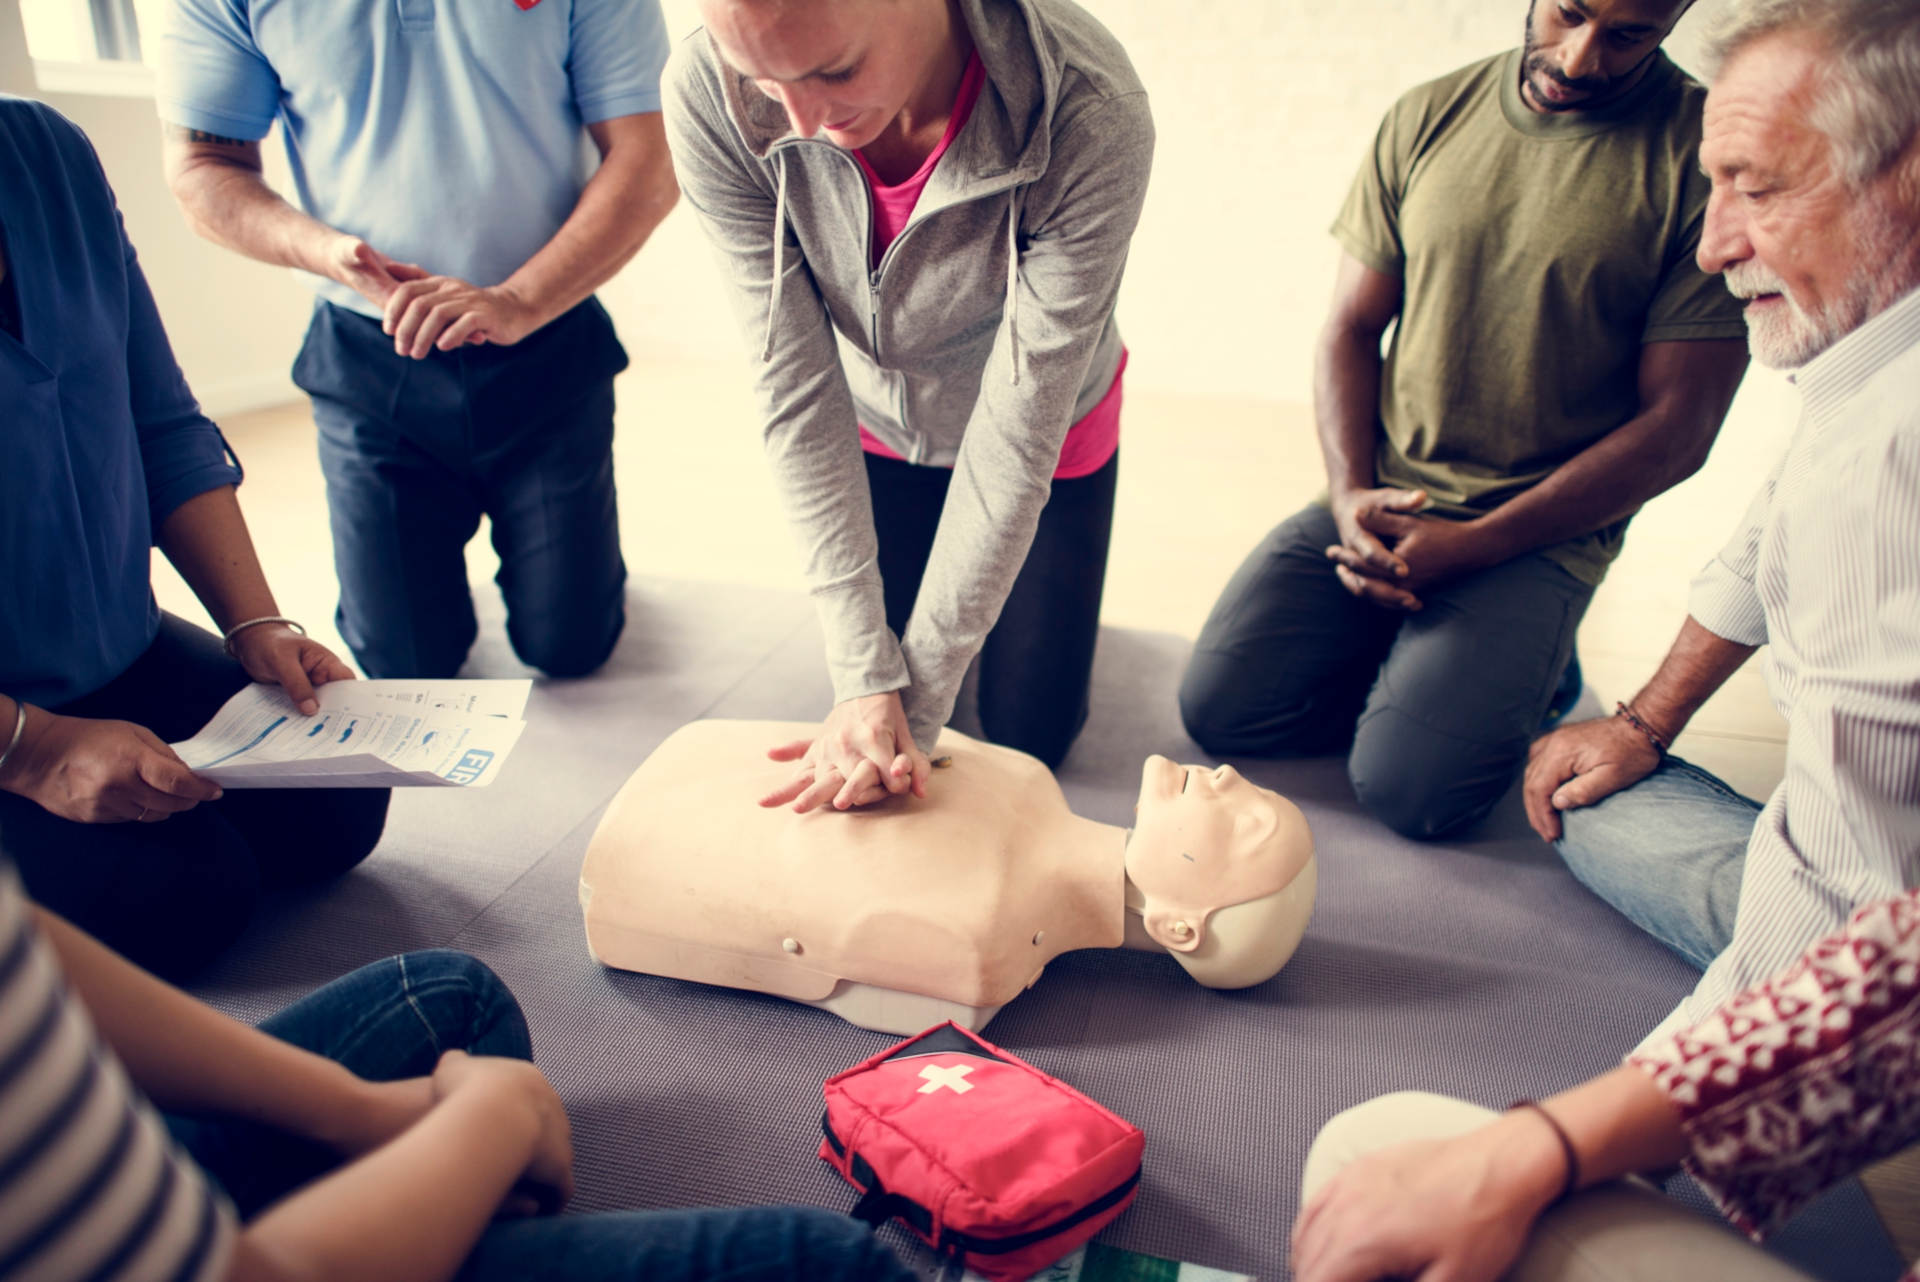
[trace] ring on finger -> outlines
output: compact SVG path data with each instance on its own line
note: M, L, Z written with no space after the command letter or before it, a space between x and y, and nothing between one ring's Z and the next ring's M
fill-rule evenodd
M148 809L144 806L140 808L136 821L139 822L146 822L150 813Z

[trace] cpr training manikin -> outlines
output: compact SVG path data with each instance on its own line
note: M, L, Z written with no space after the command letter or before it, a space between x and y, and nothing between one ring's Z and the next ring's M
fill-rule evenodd
M765 746L818 732L808 724L713 720L690 723L658 746L618 793L589 844L579 883L589 950L605 966L764 992L819 1006L863 1027L907 1035L947 1019L976 1030L1038 978L1049 960L1073 949L1122 946L1167 951L1203 986L1236 989L1268 980L1289 960L1304 932L1314 903L1316 872L1311 832L1295 805L1224 767L1209 769L1148 757L1131 831L1075 816L1051 773L1033 757L945 730L939 747L952 764L934 773L925 799L902 795L857 810L762 808L755 800L787 779L792 767L766 760Z

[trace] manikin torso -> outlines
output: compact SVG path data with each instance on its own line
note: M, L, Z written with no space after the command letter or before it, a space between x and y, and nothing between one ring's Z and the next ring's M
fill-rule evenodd
M1158 943L1141 926L1142 893L1130 883L1127 830L1074 816L1051 773L1034 758L947 731L938 750L952 762L932 775L926 798L898 797L852 811L761 808L755 800L785 780L794 767L766 760L768 745L804 737L817 726L706 720L686 725L655 750L616 796L591 841L579 881L589 948L604 965L775 994L821 1006L863 1026L909 1034L948 1018L975 1029L1039 977L1048 960L1072 949L1123 945L1194 950L1196 933L1222 936L1203 925L1206 908L1163 922ZM1311 841L1292 806L1241 781L1243 787L1283 806L1300 833L1278 860L1220 867L1205 889L1227 886L1219 907L1260 895L1268 906L1257 929L1291 931L1290 953L1312 904ZM1277 924L1270 904L1286 900Z

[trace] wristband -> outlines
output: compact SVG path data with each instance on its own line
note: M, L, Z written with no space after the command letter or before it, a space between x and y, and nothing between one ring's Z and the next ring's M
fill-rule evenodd
M307 635L306 629L295 620L282 616L261 616L240 622L227 629L223 635L223 648L230 658L234 658L233 641L238 634L254 626L271 623L278 623L286 625L302 636Z
M27 706L23 700L15 698L16 710L16 720L11 736L4 751L0 751L0 768L4 768L5 764L17 747L23 736L27 718L26 712Z
M1623 718L1644 735L1661 759L1666 755L1668 746L1664 738L1637 714L1630 705L1624 702L1616 702L1615 716Z
M1509 1106L1509 1112L1526 1109L1544 1120L1558 1141L1565 1159L1566 1172L1562 1187L1550 1205L1554 1205L1565 1200L1577 1190L1580 1184L1581 1173L1577 1152L1565 1129L1542 1105L1532 1099L1521 1099Z

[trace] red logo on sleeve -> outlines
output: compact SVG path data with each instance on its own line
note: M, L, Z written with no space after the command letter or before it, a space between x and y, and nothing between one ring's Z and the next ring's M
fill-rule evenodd
M540 3L540 0L514 0L514 2L519 9L524 12L529 11Z

